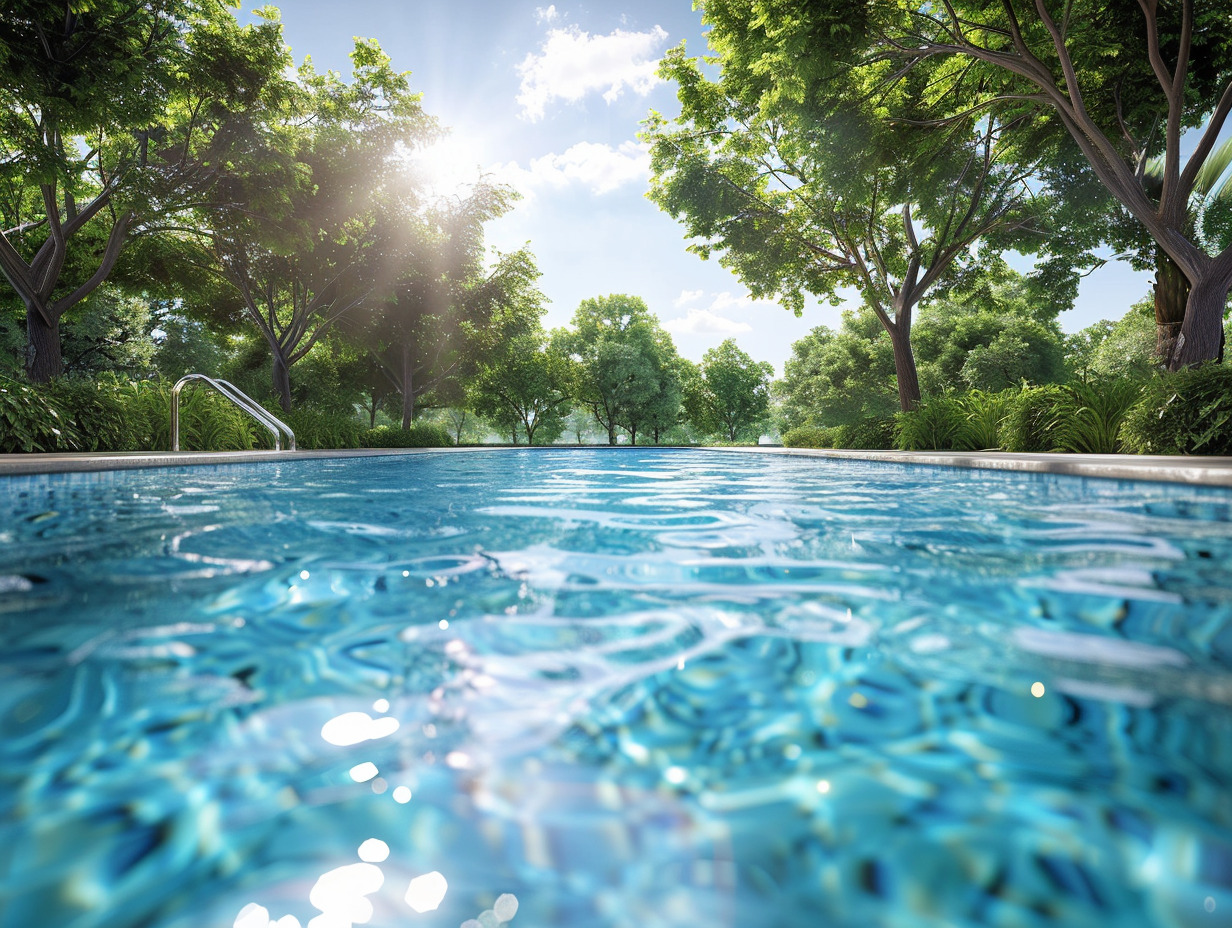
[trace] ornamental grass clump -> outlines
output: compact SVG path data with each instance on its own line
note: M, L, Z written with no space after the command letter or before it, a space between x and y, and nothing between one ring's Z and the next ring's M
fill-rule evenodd
M1142 454L1177 454L1232 455L1232 368L1225 364L1208 364L1175 373L1159 375L1146 384L1140 400L1128 413L1123 422L1121 435L1125 451Z

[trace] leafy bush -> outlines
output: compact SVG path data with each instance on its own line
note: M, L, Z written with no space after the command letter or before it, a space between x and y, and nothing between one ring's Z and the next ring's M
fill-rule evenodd
M405 430L388 426L381 426L363 431L360 437L360 446L371 448L408 448L453 446L452 437L446 429L440 426L420 423L412 423L411 427Z
M831 448L836 447L837 429L817 426L801 426L784 432L782 436L782 444L786 447L811 448Z
M1018 391L1010 389L994 393L974 390L962 397L961 402L966 411L966 426L959 438L961 445L955 445L962 450L1000 450L1005 444L1001 434L1003 424Z
M856 422L837 427L835 431L835 448L858 450L892 450L895 446L895 419L891 417L868 417Z
M185 451L215 451L250 450L257 447L258 429L266 445L271 445L265 429L247 414L212 390L186 386L180 394L180 446ZM126 408L133 420L140 423L139 447L144 450L171 450L170 424L171 384L165 381L137 381L124 386Z
M44 394L32 387L0 376L0 452L49 452L78 450L79 437L70 421L65 421Z
M1059 450L1078 453L1097 454L1110 454L1119 452L1122 448L1119 436L1123 421L1142 395L1143 387L1139 382L1124 378L1105 380L1096 383L1078 382L1066 385L1066 395L1057 406L1055 431Z
M1066 401L1068 394L1065 388L1057 385L1026 387L1013 394L1001 427L1001 445L1004 450L1013 452L1034 453L1049 452L1058 447L1060 439L1057 434L1059 407Z
M899 413L896 418L896 446L902 450L965 450L968 446L968 411L960 400L950 394L924 399L914 410Z
M112 375L104 374L95 379L88 377L71 377L54 380L43 389L44 395L65 421L70 422L76 437L72 450L85 452L142 450L145 437L144 418L131 416L126 403L125 385Z
M1160 375L1148 383L1139 402L1124 418L1121 435L1126 450L1133 453L1158 454L1195 454L1232 455L1232 368L1225 364L1208 364L1176 373Z
M289 426L295 434L298 448L307 450L360 448L362 438L367 430L353 413L343 413L313 408L297 408L288 414L277 407L270 411Z

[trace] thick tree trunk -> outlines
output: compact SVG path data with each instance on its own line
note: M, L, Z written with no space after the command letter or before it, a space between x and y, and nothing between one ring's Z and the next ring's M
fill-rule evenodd
M402 382L401 386L402 400L402 415L401 426L403 430L409 429L412 423L415 409L414 402L413 363L411 356L411 351L409 347L402 347Z
M608 433L609 445L613 446L617 445L616 427L615 427L614 423L608 426Z
M901 411L909 411L915 409L920 401L920 390L915 360L908 333L902 333L896 329L889 330L893 349Z
M52 326L48 326L41 313L35 307L27 307L27 318L26 374L30 381L36 383L45 383L63 373L63 368L58 321Z
M1156 355L1161 363L1166 364L1172 355L1185 317L1186 306L1190 290L1190 284L1181 268L1161 249L1156 249L1156 272L1154 286L1154 304L1157 327Z
M1183 324L1167 367L1170 372L1215 360L1221 356L1223 340L1223 315L1232 281L1232 274L1207 273L1192 283L1186 306Z
M273 387L278 396L280 406L283 411L289 413L292 409L291 387L289 377L289 367L281 354L275 349L272 364L272 379Z

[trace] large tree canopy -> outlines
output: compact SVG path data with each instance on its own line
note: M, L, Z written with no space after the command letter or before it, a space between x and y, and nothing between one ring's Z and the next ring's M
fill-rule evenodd
M271 23L241 28L222 0L98 0L87 5L46 0L14 0L0 18L0 210L4 227L0 236L0 270L27 310L26 373L42 382L61 372L60 319L108 279L127 240L164 226L212 186L226 157L244 144L252 114L262 111L272 88L281 87L285 53L278 29Z
M376 42L357 40L352 54L353 80L345 83L334 71L319 75L308 60L298 69L295 90L262 128L261 141L232 164L199 214L207 231L211 263L239 295L247 320L256 327L270 349L274 387L284 409L291 409L290 366L304 358L337 321L365 305L387 300L415 244L412 228L422 223L423 205L399 154L431 138L436 126L420 107L420 95L410 91L407 74L395 72Z
M1222 343L1222 315L1232 283L1232 245L1203 240L1192 220L1192 200L1232 109L1232 3L1227 0L1179 0L1175 2L1112 0L948 0L944 4L877 1L854 6L848 1L773 3L776 17L785 25L786 42L800 42L842 17L842 29L864 36L871 59L891 63L893 80L910 80L917 71L932 75L933 121L945 121L953 99L963 99L969 112L1015 114L1025 120L1049 122L1068 135L1106 190L1139 222L1192 286L1168 362L1173 369L1218 357ZM1156 155L1162 160L1158 182L1148 179L1148 165ZM1201 126L1192 149L1181 141L1186 128Z
M833 299L841 287L856 287L865 306L882 324L893 343L901 408L911 409L921 397L909 335L916 306L928 293L951 285L978 268L977 244L987 256L1011 244L1032 251L1048 247L1038 228L1048 200L1030 181L1034 165L1009 164L1001 155L1009 123L997 117L956 119L944 133L906 126L927 102L929 79L901 83L872 99L884 69L835 67L820 81L817 63L848 52L843 39L829 38L824 45L795 43L786 29L758 3L706 3L705 17L721 74L718 81L707 80L703 63L676 48L665 59L660 72L678 84L682 113L672 125L652 113L647 136L652 144L652 199L684 222L694 250L705 258L716 251L756 295L778 297L799 314L806 293Z

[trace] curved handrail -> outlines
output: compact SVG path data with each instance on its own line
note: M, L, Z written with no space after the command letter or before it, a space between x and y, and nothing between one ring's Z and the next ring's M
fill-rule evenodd
M182 388L191 381L202 381L213 388L232 403L247 413L267 428L273 436L275 451L282 451L281 432L286 434L291 452L297 450L295 435L287 425L228 381L215 379L203 374L193 373L181 378L172 388L171 407L171 420L172 452L180 452L179 422L179 398Z

